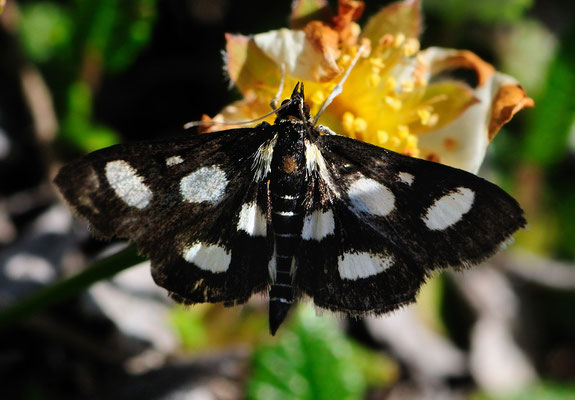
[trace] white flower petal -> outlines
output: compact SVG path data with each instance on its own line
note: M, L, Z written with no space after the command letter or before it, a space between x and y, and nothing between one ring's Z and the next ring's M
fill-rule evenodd
M476 174L484 158L489 141L488 127L491 115L492 103L502 85L518 84L514 78L501 73L496 72L487 78L484 84L473 89L474 95L480 101L471 106L459 117L447 125L437 130L419 136L419 145L424 150L438 155L441 163L472 172ZM422 57L429 63L430 67L427 73L431 75L430 71L434 71L433 63L453 55L457 50L437 48L430 48L422 52ZM446 146L447 142L451 146Z
M305 32L300 30L291 30L284 28L278 30L274 30L256 35L253 38L257 46L270 58L280 66L284 64L286 69L286 73L296 78L304 80L319 81L327 77L333 77L333 72L326 65L326 60L323 54L313 46L306 36Z

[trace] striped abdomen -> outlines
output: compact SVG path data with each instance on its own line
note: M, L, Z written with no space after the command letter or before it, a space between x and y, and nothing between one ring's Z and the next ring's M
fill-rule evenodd
M298 195L293 193L272 192L271 201L273 234L274 238L274 258L271 262L270 273L272 277L272 285L269 293L270 299L270 328L273 334L285 318L294 300L294 296L292 284L296 260L296 251L300 243L303 224L303 213Z

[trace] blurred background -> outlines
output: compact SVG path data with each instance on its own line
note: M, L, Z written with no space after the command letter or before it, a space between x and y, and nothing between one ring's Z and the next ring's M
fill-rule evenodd
M91 238L84 222L73 218L50 182L60 165L90 151L120 142L166 137L183 132L183 123L213 114L240 96L224 79L221 51L225 46L224 32L251 34L287 26L291 2L211 0L104 0L0 1L0 193L0 398L5 399L429 399L575 399L575 66L575 5L572 0L424 0L425 27L421 45L469 49L520 81L537 106L521 112L495 138L480 174L499 184L518 199L527 213L529 227L518 234L514 246L466 273L444 273L431 280L419 295L418 303L386 318L347 321L325 313L319 318L311 307L301 306L275 338L268 335L266 299L257 297L242 307L227 309L218 305L202 305L187 309L174 305L152 281L147 263L121 242L100 242ZM390 2L369 1L362 20Z

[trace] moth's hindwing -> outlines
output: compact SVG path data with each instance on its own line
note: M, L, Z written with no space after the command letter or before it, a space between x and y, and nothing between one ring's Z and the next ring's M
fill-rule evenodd
M176 300L186 303L209 302L225 302L231 304L244 302L254 293L264 289L269 285L267 267L270 256L268 234L268 198L266 184L254 181L253 158L260 145L270 138L272 132L263 125L258 129L241 129L195 136L191 135L165 141L118 145L92 153L62 168L55 181L67 200L78 213L88 219L95 232L105 237L117 236L135 242L139 249L151 259L153 276L157 283L167 289Z
M316 305L328 309L359 315L368 313L381 314L413 301L426 276L434 269L473 265L492 255L518 229L525 225L522 211L515 200L498 187L470 173L442 165L405 156L371 145L339 136L319 136L317 143L325 162L324 171L316 176L306 204L308 218L318 224L302 242L294 285L302 292L313 298Z

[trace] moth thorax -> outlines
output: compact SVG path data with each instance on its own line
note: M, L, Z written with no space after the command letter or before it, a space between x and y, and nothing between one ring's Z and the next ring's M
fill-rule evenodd
M283 156L282 159L282 164L281 162L282 169L286 174L290 174L295 171L298 167L298 164L294 156Z

